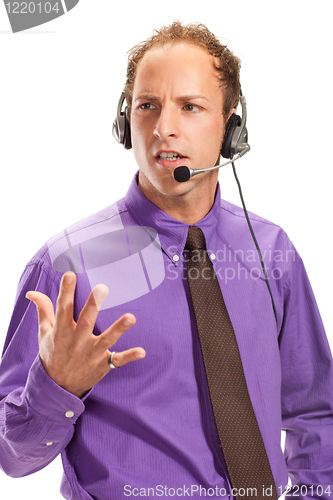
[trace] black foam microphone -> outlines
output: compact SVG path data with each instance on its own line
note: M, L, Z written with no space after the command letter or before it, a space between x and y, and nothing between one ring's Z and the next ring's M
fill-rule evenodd
M250 145L246 144L243 150L239 153L232 159L228 161L208 169L191 169L186 166L181 166L177 167L174 171L174 179L178 182L185 182L195 175L205 172L211 171L220 168L237 160L250 150Z

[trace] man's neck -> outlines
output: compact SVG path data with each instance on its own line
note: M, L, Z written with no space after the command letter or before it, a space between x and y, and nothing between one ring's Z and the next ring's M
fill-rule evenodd
M217 178L210 183L202 183L199 189L194 189L183 194L179 195L166 196L158 191L149 183L149 185L145 182L140 182L140 175L138 184L140 189L147 198L159 208L175 219L190 225L195 224L206 216L213 206L215 199L217 184Z

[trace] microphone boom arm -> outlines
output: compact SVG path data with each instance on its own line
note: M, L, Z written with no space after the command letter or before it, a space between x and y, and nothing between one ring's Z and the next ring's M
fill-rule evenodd
M240 158L250 150L250 146L246 143L244 149L233 158L223 163L213 167L206 169L191 169L186 166L181 166L176 168L174 172L174 176L175 180L179 182L183 182L187 181L192 177L198 174L218 169L235 161Z

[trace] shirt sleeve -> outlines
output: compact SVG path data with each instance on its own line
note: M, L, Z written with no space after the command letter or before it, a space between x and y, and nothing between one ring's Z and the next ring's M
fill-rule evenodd
M66 447L73 435L75 422L84 410L84 404L82 400L64 390L51 379L44 369L38 354L38 322L35 304L24 297L28 290L37 290L49 296L55 305L60 285L55 278L48 274L41 262L34 262L27 267L20 280L15 306L6 340L0 367L0 466L7 475L14 477L21 477L40 470L48 464Z
M296 252L292 270L284 288L284 309L282 326L279 339L281 358L282 380L282 410L283 428L286 432L285 457L290 477L295 486L291 496L331 500L333 493L333 370L332 357L329 345L319 312L303 263Z

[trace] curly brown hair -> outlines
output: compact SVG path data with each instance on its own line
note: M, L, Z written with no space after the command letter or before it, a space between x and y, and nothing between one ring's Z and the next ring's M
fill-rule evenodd
M139 62L147 51L156 45L160 46L182 42L192 43L202 47L210 54L215 57L214 62L214 67L217 72L221 87L224 93L223 115L226 121L231 110L237 107L239 101L240 91L239 72L240 74L240 59L236 56L212 34L204 24L194 23L184 26L178 20L168 26L164 26L161 30L154 30L153 35L146 40L140 43L131 49L128 54L127 77L124 91L127 103L128 113L129 118L132 104L133 90L137 66Z

